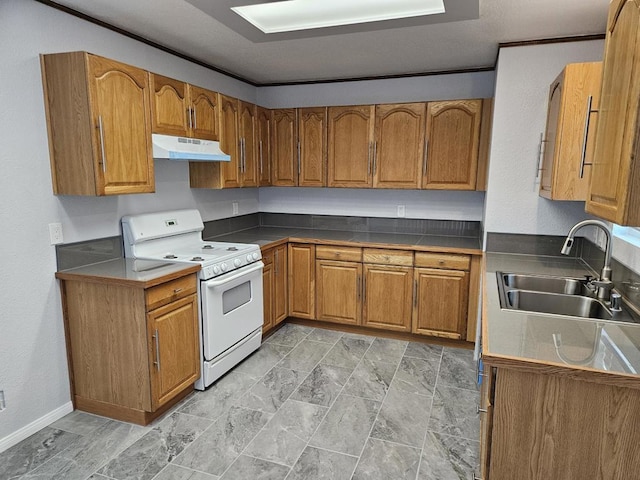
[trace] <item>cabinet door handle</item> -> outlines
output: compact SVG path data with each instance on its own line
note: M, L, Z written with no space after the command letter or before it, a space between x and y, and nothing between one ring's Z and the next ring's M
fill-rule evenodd
M297 167L298 177L300 176L301 170L301 144L299 140L298 139L297 146Z
M487 413L488 410L486 409L482 409L478 404L476 407L476 413L478 414L483 413Z
M183 289L184 288L176 288L173 290L174 294L176 294L180 293Z
M373 143L373 176L375 176L377 171L377 141Z
M158 329L155 329L155 331L153 337L155 341L156 359L156 360L153 365L156 365L158 371L160 371L160 362L159 341L159 334Z
M100 114L98 117L98 126L100 141L101 156L102 162L102 167L103 173L106 173L106 160L104 140L104 132L102 116Z
M427 172L428 149L429 143L429 139L425 138L424 152L423 159L423 176L426 176Z
M195 108L196 107L192 108L193 118L193 129L196 130L197 128L197 112Z
M588 136L590 124L591 113L595 113L599 110L592 110L593 95L589 95L587 102L587 109L584 128L582 149L581 158L580 171L579 178L583 178L584 174L584 167L587 165L592 165L592 163L585 163L586 159Z
M259 147L260 165L260 174L262 177L263 171L263 144L262 140L259 140Z
M362 293L361 286L361 278L359 274L357 277L357 289L356 287L357 295L357 300L360 300L361 296L361 291Z
M417 297L418 285L418 281L416 280L414 280L414 287L413 291L414 301L414 308L418 307L417 306Z
M364 276L363 274L363 284L362 288L363 296L363 301L367 302L366 301L366 272Z
M274 264L275 262L274 275L277 276L278 276L278 271L279 271L278 267L279 259L279 252L277 249L275 252L275 259Z
M368 149L368 177L371 176L372 172L372 164L371 160L372 146L372 142L369 142Z
M186 110L186 112L188 119L188 128L191 129L193 128L193 120L192 116L191 109L189 106Z

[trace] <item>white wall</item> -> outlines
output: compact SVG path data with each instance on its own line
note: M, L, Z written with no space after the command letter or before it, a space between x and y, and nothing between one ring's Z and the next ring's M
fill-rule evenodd
M485 192L425 191L410 191L330 188L289 188L273 187L259 189L259 198L260 210L264 212L287 213L367 216L372 217L397 217L397 205L404 205L406 218L462 220L482 221Z
M563 202L546 200L538 195L539 184L535 178L538 161L538 149L541 133L545 130L548 92L549 86L567 63L602 60L604 41L575 42L504 48L500 50L496 75L495 99L488 185L485 207L485 232L500 232L560 235L566 234L572 225L588 216L584 211L584 202Z
M258 208L258 190L209 191L188 189L188 165L157 161L156 166L157 192L153 194L120 196L107 198L55 197L52 193L39 57L40 53L85 50L232 95L250 101L255 101L256 88L185 61L33 1L17 0L1 0L0 5L0 130L2 137L0 144L0 206L2 267L0 277L0 387L5 393L7 409L0 413L0 452L22 436L46 425L71 408L59 289L53 274L56 269L55 248L49 244L47 223L61 221L66 242L119 234L118 221L122 215L168 208L199 208L206 220L231 216L231 201L240 201L240 213L256 212Z

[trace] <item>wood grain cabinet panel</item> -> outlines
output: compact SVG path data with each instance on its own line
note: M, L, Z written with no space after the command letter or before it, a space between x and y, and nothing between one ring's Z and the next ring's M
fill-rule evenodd
M591 181L586 204L587 212L620 225L640 226L640 142L640 84L637 77L640 65L640 0L614 0L610 3L605 44L601 97L597 122L596 140Z
M259 186L271 186L271 114L270 110L261 107L257 107L256 114L256 132L257 144L258 166Z
M221 123L222 133L220 143L221 150L232 157L230 162L221 162L220 169L221 174L220 185L223 188L235 188L241 186L241 169L240 146L239 119L239 104L237 99L223 95L221 95Z
M219 141L220 137L220 99L218 93L199 87L193 85L189 85L189 95L193 120L191 131L192 137L200 139Z
M306 319L315 319L315 245L295 243L290 243L288 247L288 293L289 315L295 317Z
M389 330L411 332L411 327L413 292L413 268L409 267L363 264L363 305L362 322L364 326Z
M316 260L316 319L338 323L356 325L360 324L362 306L361 302L362 274L362 264L353 262L343 262L327 260Z
M274 317L274 279L273 250L269 249L266 251L262 252L262 260L264 264L263 273L263 333L265 333L275 326Z
M149 78L146 71L105 58L82 52L41 55L41 60L54 194L62 195L92 195L96 196L135 193L154 192L154 174L151 143L151 128Z
M373 154L373 188L418 189L421 184L424 156L426 103L408 103L406 104L393 104L377 105L375 112L375 140Z
M430 189L475 190L476 186L482 105L482 100L453 100L447 101L429 102L427 106L426 134L427 150L422 188Z
M341 106L328 108L328 175L327 186L332 187L367 188L372 186L372 161L375 119L375 106Z
M327 130L327 107L310 107L297 109L298 121L298 174L297 185L303 187L319 187L326 186Z
M297 132L297 117L295 109L276 109L271 111L271 150L272 172L272 186L296 186L297 182L298 165Z
M543 149L540 182L540 195L553 200L586 200L590 177L593 154L595 128L588 128L595 125L596 115L592 112L598 107L602 68L602 62L568 64L550 86L547 121Z
M264 321L263 332L267 331L279 324L288 317L288 280L287 257L287 244L283 244L266 250L262 253L263 261L265 265L263 272L264 298Z

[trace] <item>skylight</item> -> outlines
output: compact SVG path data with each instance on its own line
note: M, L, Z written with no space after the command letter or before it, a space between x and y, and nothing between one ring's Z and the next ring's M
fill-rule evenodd
M286 0L245 6L231 7L233 11L265 33L277 33L348 25L438 14L445 13L444 0Z

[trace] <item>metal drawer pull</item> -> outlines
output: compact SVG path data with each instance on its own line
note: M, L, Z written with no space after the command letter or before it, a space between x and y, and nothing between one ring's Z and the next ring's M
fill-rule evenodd
M189 129L192 129L193 127L193 120L190 106L189 108L186 109L187 117L188 117Z
M586 159L588 136L590 124L591 113L597 113L599 110L593 110L592 107L593 96L589 95L587 103L587 110L584 129L582 149L581 159L580 170L579 178L583 178L584 172L584 167L587 165L592 165L592 163L585 163Z
M174 294L176 294L182 291L184 289L182 288L177 288L173 290Z
M478 404L476 407L476 413L478 414L483 413L487 413L487 409L482 409Z
M103 173L106 173L106 161L104 141L104 137L103 122L102 117L100 114L98 117L98 126L100 139L100 143L102 163L102 167Z
M194 107L192 110L193 114L193 128L194 130L197 129L197 111Z
M482 480L482 477L478 477L475 472L473 472L471 478L471 480Z
M159 334L158 329L155 329L155 331L153 337L155 340L156 357L156 361L153 364L157 366L158 372L160 369L160 362L159 341Z

